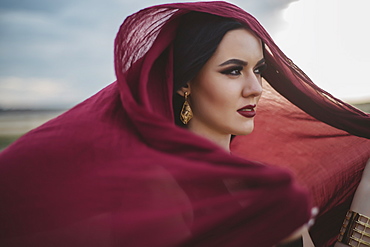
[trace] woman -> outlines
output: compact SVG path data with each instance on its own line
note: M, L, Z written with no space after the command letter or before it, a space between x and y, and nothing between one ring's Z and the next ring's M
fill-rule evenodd
M221 1L157 6L143 10L127 18L121 27L115 42L115 65L117 81L69 111L26 135L1 153L0 192L2 200L1 211L1 239L9 245L51 246L271 246L295 239L301 235L301 230L311 217L311 205L306 191L298 186L287 171L242 159L229 153L230 134L247 134L252 131L256 105L261 94L261 73L270 82L281 83L279 91L297 105L322 121L360 136L370 137L368 116L343 103L337 104L315 95L324 93L312 84L277 48L264 30L253 17L233 5ZM198 37L187 35L186 26L192 20L214 26L214 17L199 15L206 20L194 19L190 11L203 12L234 20L213 43L212 49L201 47L199 60L185 57L198 52L185 50L189 41L196 42ZM173 123L178 119L175 115L180 115L187 128L180 128ZM203 37L211 37L199 31ZM189 119L191 109L193 117Z
M256 113L255 109L262 93L262 72L266 67L261 40L241 24L235 21L208 14L192 12L183 16L177 37L174 43L174 72L176 96L175 101L182 103L185 95L188 109L192 112L192 116L186 119L187 129L214 142L229 152L231 135L245 135L251 133L253 129L253 120ZM198 62L200 68L189 68L189 66L197 66L195 61L200 60L198 56L204 59ZM182 109L176 108L173 114L180 114ZM196 38L200 36L208 37L208 39ZM201 51L208 50L208 54ZM192 70L196 73L191 74Z

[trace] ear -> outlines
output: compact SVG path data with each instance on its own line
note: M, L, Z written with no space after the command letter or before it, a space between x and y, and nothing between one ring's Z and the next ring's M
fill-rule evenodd
M190 84L188 81L185 86L181 87L178 91L177 89L177 93L181 96L184 97L186 91L187 93L188 91L188 95L192 94L191 93L191 89Z

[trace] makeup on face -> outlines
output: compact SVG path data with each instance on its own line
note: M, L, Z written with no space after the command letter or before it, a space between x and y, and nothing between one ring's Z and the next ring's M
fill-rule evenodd
M266 63L263 55L262 42L251 31L243 29L230 31L226 34L213 55L203 67L194 79L189 82L190 95L189 100L193 113L193 117L188 125L188 129L211 140L215 140L218 142L221 140L230 141L230 135L245 135L251 133L254 127L254 120L257 104L262 92L262 73L266 67Z
M243 70L248 64L248 63L249 62L234 58L226 61L219 65L221 67L230 66L232 66L221 71L222 74L233 76L237 76L241 74ZM255 108L256 108L256 104L249 104L237 110L238 113L244 117L248 118L252 118L255 117L256 113ZM262 59L257 62L253 69L253 72L257 75L261 75L264 70L265 70L267 66L263 57Z
M255 110L256 104L252 104L254 105L247 105L237 110L238 113L243 116L249 118L253 118L256 114Z
M238 59L234 58L226 61L219 65L219 67L223 67L227 66L228 68L224 70L221 71L222 74L229 75L240 75L242 71L248 64L248 62ZM261 60L259 60L253 70L255 74L260 75L261 75L264 70L265 70L267 66L263 57Z

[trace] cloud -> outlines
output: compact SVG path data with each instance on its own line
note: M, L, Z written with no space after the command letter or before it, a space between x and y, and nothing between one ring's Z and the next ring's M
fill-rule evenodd
M18 0L1 0L0 5L0 72L2 83L0 94L5 96L8 104L20 105L26 102L41 105L47 102L56 105L75 99L75 104L93 94L111 82L115 80L113 61L113 41L120 25L125 17L145 7L158 4L177 1L149 0L138 1L128 0L65 0L61 1L39 0L28 1ZM282 25L281 10L287 7L293 0L235 0L231 2L245 9L257 17L270 32L275 32L277 26ZM61 93L64 89L75 96L64 99L68 94L55 93L43 94L41 88L52 90L58 87ZM9 88L9 82L23 86L18 88L19 95L15 94L18 90ZM4 104L5 100L1 97L0 104ZM45 83L42 87L39 83ZM8 93L4 93L5 87ZM35 87L41 89L35 91ZM12 94L13 100L9 99ZM33 92L37 96L32 96Z
M302 0L291 5L284 13L284 17L289 25L274 37L280 47L315 83L335 96L350 102L355 102L368 101L370 98L370 84L364 76L364 72L370 67L370 51L360 44L366 44L370 42L370 35L366 32L370 17L367 13L368 0L354 0L350 2L343 0Z
M292 3L300 0L257 0L259 1L253 0L235 0L233 1L229 1L236 4L257 18L262 25L271 33L277 32L281 27L285 25L285 22L282 16L282 11L288 7Z
M24 10L29 11L41 12L50 13L55 13L69 5L70 1L66 0L62 1L58 1L38 0L27 1L21 0L2 0L0 3L0 9L1 9L9 11L19 10L24 11Z
M16 107L23 108L43 108L56 107L52 102L58 101L58 105L63 106L70 106L75 102L78 97L73 89L68 87L65 83L47 78L31 78L9 77L0 77L0 106L3 108L12 108Z

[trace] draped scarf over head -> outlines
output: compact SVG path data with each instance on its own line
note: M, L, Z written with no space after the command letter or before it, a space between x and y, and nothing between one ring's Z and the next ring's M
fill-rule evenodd
M271 246L279 242L309 220L311 205L306 191L296 185L289 172L230 155L214 144L174 124L172 105L173 79L173 42L179 22L182 16L190 11L198 11L235 19L250 28L265 43L265 56L268 68L263 76L275 89L294 104L319 120L358 136L370 137L369 116L333 97L316 86L281 52L257 20L240 8L225 2L201 2L159 5L142 10L128 17L121 26L115 41L115 68L117 81L67 112L25 135L0 154L0 240L14 246L25 244L29 246Z

